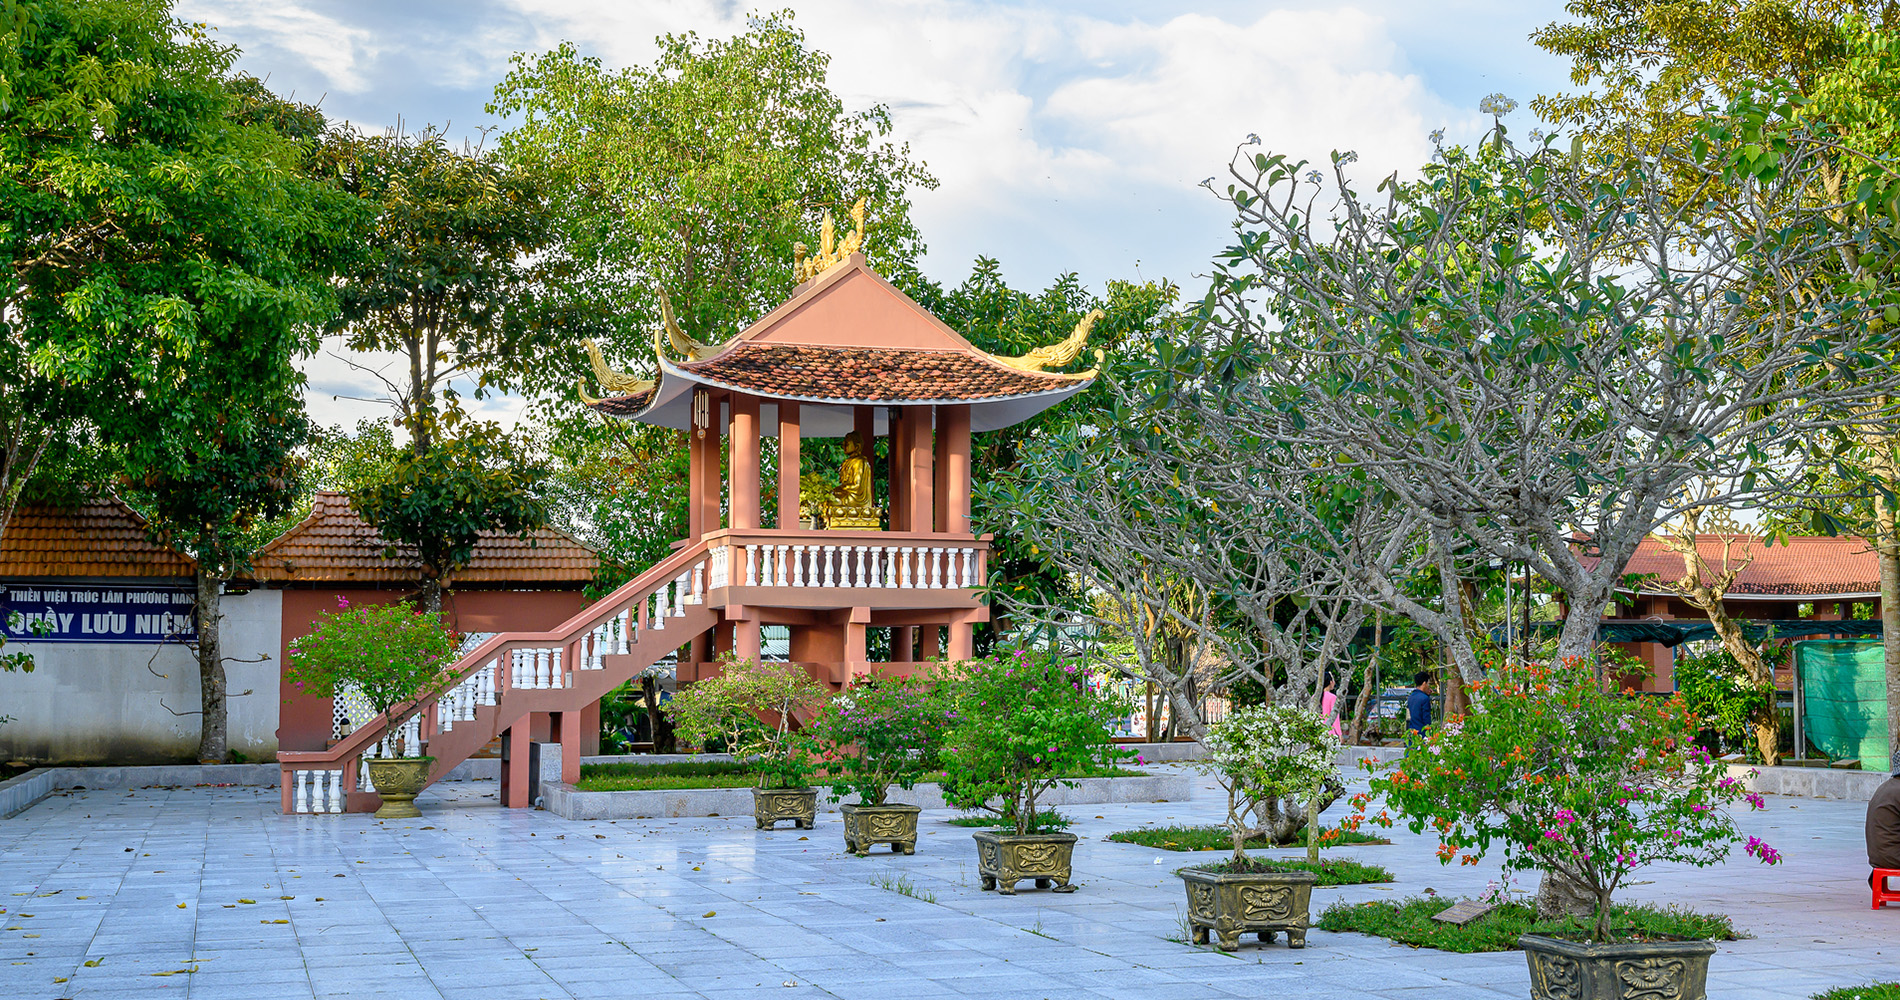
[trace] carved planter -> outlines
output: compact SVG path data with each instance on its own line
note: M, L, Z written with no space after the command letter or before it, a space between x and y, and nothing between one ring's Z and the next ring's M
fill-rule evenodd
M1529 965L1532 1000L1705 1000L1708 962L1717 947L1712 941L1660 942L1618 944L1584 944L1528 933L1518 939Z
M1311 890L1318 877L1310 872L1225 873L1189 868L1176 872L1183 880L1188 902L1188 918L1195 944L1208 944L1211 932L1216 947L1224 952L1237 950L1242 933L1255 933L1262 944L1272 941L1278 932L1285 931L1289 948L1304 948L1309 921Z
M812 830L815 821L817 789L811 787L763 789L754 787L753 791L755 806L755 818L758 829L771 829L779 820L792 820L799 829Z
M873 844L891 844L893 852L914 855L918 832L919 807L914 805L886 804L873 806L846 804L841 807L847 852L867 854Z
M981 889L993 889L1004 895L1014 895L1017 881L1033 878L1037 888L1053 888L1057 892L1072 892L1076 888L1071 884L1073 848L1077 840L1076 835L1067 833L1016 835L985 831L973 834L977 846Z
M437 758L431 757L365 758L371 784L383 802L374 815L378 819L416 818L422 815L412 802L426 785L430 769Z

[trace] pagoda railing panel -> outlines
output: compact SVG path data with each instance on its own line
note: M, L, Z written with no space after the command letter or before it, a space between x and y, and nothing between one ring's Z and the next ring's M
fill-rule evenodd
M972 536L862 532L756 532L724 531L707 536L709 587L764 587L888 590L968 590L982 586L987 576L988 539Z

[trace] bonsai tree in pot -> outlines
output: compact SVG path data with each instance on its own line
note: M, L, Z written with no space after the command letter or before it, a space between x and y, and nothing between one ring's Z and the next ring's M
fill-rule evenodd
M886 802L892 785L908 790L937 768L945 734L954 716L945 688L927 676L906 677L864 677L825 704L809 731L830 775L831 801L853 794L859 801L842 805L847 850L864 855L873 844L886 843L905 854L915 853L919 806Z
M1509 871L1541 870L1540 917L1580 916L1575 933L1560 938L1526 934L1519 942L1528 955L1534 996L1622 997L1616 965L1640 969L1680 998L1702 997L1711 941L1620 941L1612 902L1615 891L1640 867L1659 861L1705 866L1724 861L1740 838L1727 808L1741 801L1756 810L1765 804L1694 740L1697 721L1678 699L1662 700L1608 690L1591 665L1572 660L1558 666L1505 664L1495 666L1491 678L1473 684L1469 713L1432 728L1409 755L1372 779L1371 786L1418 833L1429 825L1439 833L1441 863L1475 864L1494 844L1502 848ZM1780 853L1757 838L1748 837L1743 851L1763 863L1776 864Z
M1188 917L1196 943L1207 943L1211 931L1220 950L1235 950L1241 933L1255 933L1263 944L1285 930L1290 948L1304 948L1314 874L1308 871L1284 871L1269 862L1247 856L1243 845L1257 835L1276 836L1284 801L1307 803L1310 861L1317 852L1312 837L1317 801L1339 785L1336 759L1340 744L1326 719L1312 710L1288 704L1243 706L1208 728L1204 741L1208 755L1194 766L1214 776L1227 792L1227 825L1234 852L1226 861L1180 869L1188 899Z
M425 747L416 747L417 756L410 756L404 724L421 708L420 698L446 684L455 656L457 638L436 613L419 610L406 602L354 606L339 597L337 610L322 612L311 633L292 640L286 678L297 690L332 698L340 687L358 690L378 715L388 718L389 734L381 745L394 756L366 759L371 782L384 801L375 815L379 818L411 818L421 815L412 802L426 783L434 758L424 754Z
M696 681L678 693L668 704L677 737L702 748L721 746L736 758L749 762L758 779L754 789L755 817L759 829L769 829L782 819L792 820L800 828L811 829L815 820L816 792L808 783L814 768L808 739L797 729L801 718L809 719L827 699L829 692L802 667L792 663L727 660L718 676Z
M1071 777L1111 765L1129 753L1113 747L1108 734L1122 707L1096 688L1079 665L1044 652L1017 649L960 665L954 721L945 739L943 795L948 804L967 809L986 809L1013 821L1012 833L976 832L981 886L1011 895L1018 880L1034 878L1037 887L1071 892L1073 834L1037 830L1039 798L1058 785L1072 785Z

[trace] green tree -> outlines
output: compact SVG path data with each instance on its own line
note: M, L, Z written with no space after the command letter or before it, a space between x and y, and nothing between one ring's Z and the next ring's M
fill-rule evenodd
M551 52L517 56L488 109L518 122L499 142L500 156L517 169L547 176L567 269L556 291L558 308L626 356L645 357L659 316L656 290L667 291L684 332L703 342L721 341L790 296L795 243L809 238L824 211L840 219L859 197L870 203L866 252L877 269L891 276L907 273L923 245L909 219L908 189L936 184L905 147L889 144L890 118L882 105L849 113L825 82L830 57L809 47L788 13L748 19L748 32L730 39L703 40L693 33L662 35L654 64L612 71L566 42ZM558 345L565 363L527 381L532 388L563 395L587 366L577 341Z
M110 451L135 475L216 450L198 431L210 422L235 421L224 432L243 437L258 418L194 388L213 369L283 365L334 304L324 270L312 262L340 252L348 240L349 207L304 174L305 152L290 126L299 112L269 105L256 82L228 75L236 50L209 42L204 28L172 19L165 3L26 0L0 10L0 248L8 274L0 299L0 531L39 461L54 447L81 442Z
M359 487L349 495L353 508L391 544L386 557L394 558L398 544L415 548L422 570L417 604L426 612L439 612L446 578L469 562L482 532L501 532L522 535L547 524L547 511L535 487L546 471L511 437L492 424L456 421L443 428L453 436L439 435L427 452L399 451L385 477Z
M208 442L179 456L177 461L131 482L128 500L148 513L151 526L195 559L196 654L199 666L201 733L198 756L201 761L222 761L228 756L226 659L220 639L222 593L226 582L249 567L251 554L275 533L275 519L283 516L299 495L300 461L294 452L308 438L309 426L294 392L299 380L281 377L275 398L256 393L253 389L207 378L198 391L222 392L223 398L258 406L261 419L207 427Z

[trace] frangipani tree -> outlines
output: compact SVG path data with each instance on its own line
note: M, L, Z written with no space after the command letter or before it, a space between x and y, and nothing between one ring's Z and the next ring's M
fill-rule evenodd
M1231 411L1250 434L1360 474L1423 533L1448 595L1457 593L1454 552L1523 563L1559 592L1569 609L1557 655L1589 658L1598 621L1639 541L1691 507L1749 504L1775 494L1811 436L1871 419L1900 379L1885 362L1894 330L1869 321L1878 291L1837 267L1863 236L1826 185L1823 142L1801 129L1777 129L1793 109L1745 99L1705 119L1690 139L1646 159L1591 156L1547 143L1526 151L1507 146L1500 126L1486 155L1443 154L1416 184L1382 183L1377 199L1355 188L1339 155L1330 176L1284 156L1251 152L1235 160L1227 196L1236 211L1235 236L1204 305L1206 334L1182 376L1250 386L1259 403ZM1467 682L1483 676L1472 641L1454 614L1409 600L1386 567L1354 565L1360 593L1434 631ZM1721 493L1691 498L1683 487L1701 477L1725 484ZM1732 190L1746 193L1740 204L1711 201Z

